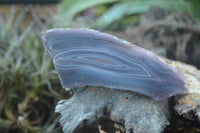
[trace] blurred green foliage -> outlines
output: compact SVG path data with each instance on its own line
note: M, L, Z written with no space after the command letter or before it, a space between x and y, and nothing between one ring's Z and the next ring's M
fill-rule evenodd
M65 0L67 1L63 1L62 6L64 12L67 18L70 17L68 18L72 17L78 13L92 7L94 7L98 5L109 3L120 1L121 0L83 0L85 1L81 0Z
M103 11L101 15L98 16L96 21L94 21L93 26L94 27L100 29L104 29L109 27L112 23L122 19L127 16L141 14L146 12L151 8L155 7L159 7L163 8L170 9L180 10L188 13L194 16L200 20L200 11L199 6L200 8L200 4L199 0L148 0L93 0L88 0L84 1L80 0L67 0L62 3L62 9L65 15L66 22L70 22L73 17L82 11L83 11L90 8L94 8L98 11L98 7L97 5L103 4L106 6L107 3L109 3L109 7L108 10Z
M135 0L137 1L125 1L118 3L114 5L106 12L97 20L98 24L98 26L103 27L101 28L106 28L115 21L123 18L126 16L127 16L144 13L148 11L151 7L161 7L171 9L183 10L187 11L187 7L186 4L182 3L179 1L171 1L153 0L154 1L146 0L148 1L140 0L141 1Z
M56 127L58 121L54 113L54 109L56 102L59 98L56 89L61 88L56 74L50 59L43 49L42 43L40 37L40 30L38 33L38 28L35 27L35 22L30 23L27 27L22 25L23 21L20 16L23 14L19 14L15 20L14 12L7 17L0 18L0 43L0 87L0 133L13 132L18 133L25 132L29 132L33 133L38 132L48 132L50 133L59 131ZM54 90L52 90L52 86L54 86Z

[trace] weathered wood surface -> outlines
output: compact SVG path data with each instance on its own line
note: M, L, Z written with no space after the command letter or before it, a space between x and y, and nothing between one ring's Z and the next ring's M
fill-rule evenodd
M186 119L194 121L199 121L200 123L200 70L196 69L195 67L178 62L173 61L169 61L169 63L173 65L175 67L181 72L182 72L187 79L187 85L189 89L189 93L182 95L177 95L175 98L175 104L174 109L177 114L184 117Z
M159 102L157 102L151 98L146 96L140 95L140 94L128 91L121 91L107 88L95 87L92 88L88 87L81 91L74 91L74 95L70 99L66 100L60 100L56 108L56 112L62 113L61 114L60 122L63 128L64 133L72 133L75 129L81 125L84 126L85 123L87 125L97 120L97 119L101 117L107 117L116 122L124 125L127 133L133 133L131 132L138 133L144 132L153 133L158 133L162 132L164 128L169 124L168 119L169 121L169 111L168 104L167 100Z

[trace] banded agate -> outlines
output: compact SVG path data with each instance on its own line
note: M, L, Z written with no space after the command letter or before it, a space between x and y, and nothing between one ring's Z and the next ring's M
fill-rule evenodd
M53 29L42 32L42 38L44 46L52 58L55 67L59 76L61 83L64 88L76 88L86 86L100 86L122 90L127 90L137 92L151 97L157 100L161 100L169 97L173 95L187 91L187 88L185 86L185 80L182 74L180 73L174 68L161 61L155 54L149 51L123 40L109 34L99 32L94 30L79 28L61 28L57 29Z

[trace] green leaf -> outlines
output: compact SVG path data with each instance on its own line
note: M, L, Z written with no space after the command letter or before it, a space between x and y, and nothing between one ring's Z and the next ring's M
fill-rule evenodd
M119 0L65 0L64 2L63 0L62 7L62 8L67 18L71 18L78 13L87 9L91 7L92 7L102 4L110 3L118 1L121 1Z
M170 9L175 9L179 10L188 11L188 7L187 3L186 3L182 1L176 0L178 1L167 0L169 1L159 0L139 0L141 1L136 0L134 1L124 1L117 4L116 4L112 7L97 20L98 26L102 28L106 28L107 27L115 21L120 19L126 15L131 15L144 13L148 11L151 7L160 7Z

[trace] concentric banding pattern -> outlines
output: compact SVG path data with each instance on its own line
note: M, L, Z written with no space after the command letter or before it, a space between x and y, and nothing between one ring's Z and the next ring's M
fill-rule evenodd
M111 88L134 91L145 95L150 96L158 100L163 99L169 97L178 93L184 92L187 90L183 76L175 69L159 60L157 56L153 53L144 49L129 43L114 36L92 30L84 29L55 29L53 30L48 30L42 33L43 35L42 37L45 47L53 59L54 64L60 78L63 87L68 88L72 88L81 87L86 85L93 86L102 86L106 87Z

